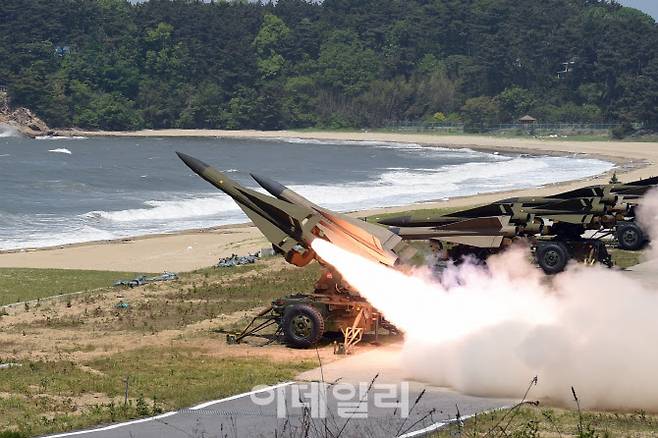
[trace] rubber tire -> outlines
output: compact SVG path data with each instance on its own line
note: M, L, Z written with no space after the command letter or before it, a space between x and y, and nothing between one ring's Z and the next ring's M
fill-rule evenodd
M644 245L646 241L646 238L644 233L640 226L632 222L630 223L626 223L618 226L616 233L618 241L618 246L620 249L633 251L641 249Z
M551 275L561 272L565 269L570 257L568 250L564 244L560 242L551 242L539 245L536 251L536 260L538 264L546 274Z
M306 304L293 304L286 309L282 320L282 328L285 342L288 346L296 348L309 348L315 345L323 336L325 327L323 315L314 307ZM306 317L312 325L310 332L307 336L301 336L295 331L294 320L298 317Z

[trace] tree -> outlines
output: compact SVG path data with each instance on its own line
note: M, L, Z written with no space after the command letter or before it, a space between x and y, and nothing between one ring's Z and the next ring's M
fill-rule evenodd
M374 51L365 47L356 34L346 31L336 31L331 34L327 42L322 46L318 61L320 71L319 82L331 89L349 96L355 96L364 91L370 82L375 78L379 68L379 60Z
M281 19L274 15L270 14L266 14L263 19L263 23L253 43L254 48L258 59L258 68L263 79L271 79L278 75L284 67L285 60L281 54L279 53L284 46L285 40L290 34L290 30Z
M535 99L531 91L515 86L506 89L498 95L496 97L496 103L500 110L502 119L508 121L514 121L523 115L528 114L535 105Z
M486 127L500 122L500 109L497 104L495 99L487 96L480 96L482 97L472 98L467 100L461 110L465 125L465 130L476 132L481 130Z
M51 125L122 126L138 123L151 128L190 127L297 127L308 126L357 127L379 126L391 119L427 120L440 111L450 120L465 119L471 126L512 120L527 112L545 121L617 121L629 126L638 122L658 129L657 98L658 27L650 16L607 0L553 0L549 2L502 0L280 0L276 2L156 0L135 4L122 0L3 0L0 9L0 83L8 85L14 104L29 107Z
M133 108L133 102L119 96L108 94L99 94L92 98L87 109L81 111L79 115L75 117L75 124L84 128L96 128L106 130L134 130L141 126L143 122L137 111Z

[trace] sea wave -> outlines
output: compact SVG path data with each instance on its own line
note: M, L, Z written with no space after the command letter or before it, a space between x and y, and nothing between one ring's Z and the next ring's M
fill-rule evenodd
M612 163L598 160L552 157L535 157L533 158L519 158L491 163L469 163L445 167L438 169L397 169L384 171L377 180L357 184L335 185L292 185L291 188L311 200L332 209L347 210L401 205L418 202L490 192L540 186L556 182L591 177L607 171L613 167Z
M144 208L130 209L114 211L92 211L81 215L87 219L104 220L115 222L148 222L155 221L160 222L175 219L193 218L225 214L239 211L237 206L228 196L221 194L204 197L196 197L189 199L163 200L152 200L144 202Z
M400 205L431 200L537 186L564 181L591 177L610 170L615 165L605 161L577 156L501 156L500 159L441 166L436 168L392 167L382 169L366 180L329 184L289 184L290 188L317 204L337 211L346 211ZM221 192L167 193L155 196L150 192L150 200L120 210L96 210L81 214L15 215L0 211L0 249L49 246L88 241L92 241L221 225L246 221L246 217L231 198ZM47 185L61 184L58 180L48 180Z
M453 151L457 150L464 151L473 151L472 149L466 148L459 148L431 145L422 145L417 143L409 142L382 141L368 140L343 140L321 139L310 139L295 137L266 137L258 139L263 141L282 142L296 144L332 145L349 146L373 146L386 148L405 149L429 149L449 151Z
M259 140L274 142L282 142L294 144L330 145L347 146L368 146L377 148L398 150L402 152L411 152L421 156L432 157L465 159L466 158L477 158L486 157L487 160L498 160L502 161L512 159L509 155L476 150L468 147L459 147L423 144L411 142L380 141L358 140L340 140L318 139L309 139L294 137L268 137L266 138L259 138Z
M1 126L0 124L0 138L19 137L20 135L17 129L11 126L2 124Z
M316 204L340 211L389 206L489 192L544 185L552 182L590 177L609 170L614 166L610 163L598 160L557 157L535 157L531 158L518 158L490 163L469 163L434 169L419 169L391 168L383 172L378 178L367 181L343 184L321 185L305 184L288 186ZM171 200L151 200L144 202L144 208L109 211L91 211L81 216L87 219L120 223L158 223L203 218L225 223L227 218L245 218L233 200L224 194L210 195L191 194L189 198L179 198Z
M55 149L51 149L47 151L49 152L56 153L60 153L70 155L73 153L68 149L66 148L57 148Z
M127 236L122 236L120 232L115 232L87 225L62 231L60 227L57 232L50 232L46 231L38 233L29 233L3 239L0 243L0 250L14 250L24 248L42 248L85 242L107 240L111 240Z
M86 139L89 137L79 136L61 136L47 135L43 135L45 136L39 136L34 138L37 140L81 140Z

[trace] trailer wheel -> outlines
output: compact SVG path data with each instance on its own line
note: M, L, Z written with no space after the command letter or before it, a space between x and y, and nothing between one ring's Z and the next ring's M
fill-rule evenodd
M569 253L565 245L560 242L548 242L550 243L541 244L536 251L536 259L538 264L547 275L556 274L564 270L569 260Z
M324 331L324 319L320 312L313 306L305 304L295 304L288 307L285 312L282 321L282 328L286 344L295 348L308 348L316 344L322 338Z
M638 225L634 223L625 223L617 227L617 233L618 245L620 249L629 250L633 251L642 248L645 242L645 238L644 233Z

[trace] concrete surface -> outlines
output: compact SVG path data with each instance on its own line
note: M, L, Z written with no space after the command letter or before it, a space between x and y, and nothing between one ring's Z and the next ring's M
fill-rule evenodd
M466 396L450 390L407 380L396 359L400 344L378 348L351 356L297 376L297 381L280 384L257 392L242 394L151 418L107 426L92 430L60 434L51 437L127 438L186 437L326 437L404 437L423 436L453 420L481 412L512 405L516 401ZM423 390L423 396L416 402Z

